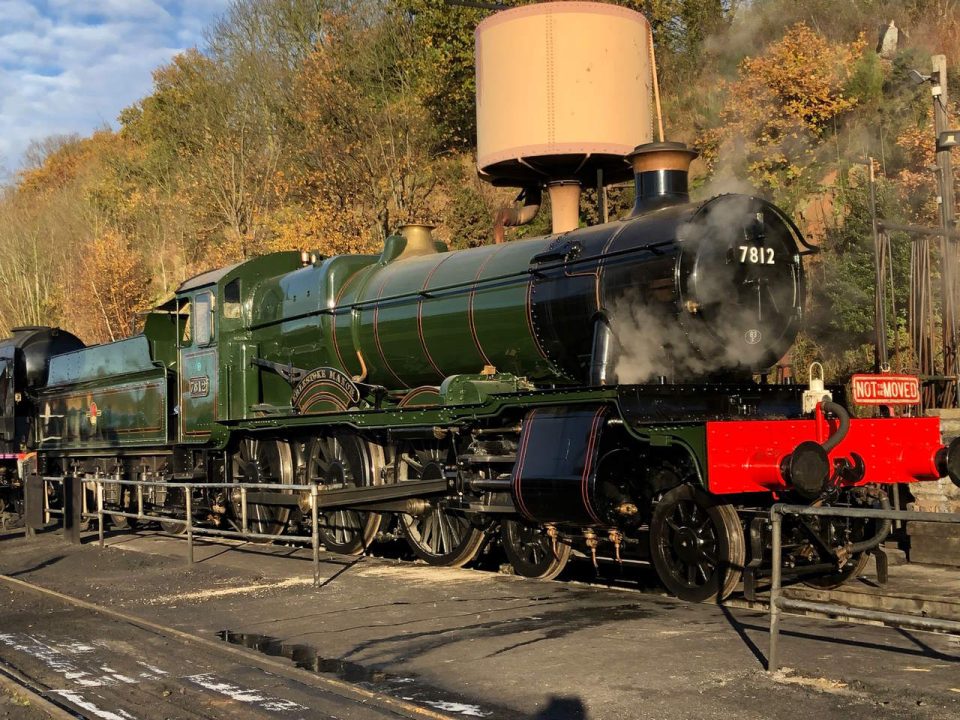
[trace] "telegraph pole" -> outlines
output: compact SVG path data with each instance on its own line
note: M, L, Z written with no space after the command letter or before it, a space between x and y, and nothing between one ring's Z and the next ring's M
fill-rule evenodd
M956 215L951 152L949 148L941 148L938 140L937 159L941 224L944 232L941 245L941 268L943 292L943 333L944 377L957 376L957 290L956 283L958 254L957 241L951 236L956 228ZM932 71L931 78L934 113L935 133L937 138L949 129L947 66L946 55L937 55L932 57ZM960 383L948 381L943 401L943 406L960 405Z

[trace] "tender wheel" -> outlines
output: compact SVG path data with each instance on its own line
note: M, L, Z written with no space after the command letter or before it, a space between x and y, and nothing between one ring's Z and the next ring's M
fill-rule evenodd
M175 535L182 535L186 533L187 529L187 524L174 521L165 521L167 520L158 522L162 531L168 534Z
M736 512L730 505L720 504L704 492L689 485L682 485L667 492L656 505L650 524L651 557L660 579L669 591L680 599L697 602L713 600L721 601L732 593L740 579L745 560L745 542L743 530Z
M126 530L136 527L136 521L119 514L108 513L108 517L112 528L115 530ZM125 486L120 486L120 498L115 508L127 512L132 510L131 506L130 499L134 494L133 488Z
M442 500L430 500L423 512L415 515L401 514L398 519L404 530L407 541L414 553L429 564L441 566L461 567L474 560L482 548L486 539L486 533L473 525L468 517L445 507ZM395 464L397 482L438 479L444 476L444 460L446 452L438 442L430 443L405 443L398 446Z
M120 515L110 514L108 515L112 528L115 530L123 530L130 529L131 523L127 517Z
M504 550L514 570L518 575L528 578L548 580L556 578L564 569L570 557L571 546L557 541L555 549L552 539L542 526L535 526L514 520L504 520L501 524L501 539Z
M236 483L281 484L293 484L293 468L291 451L288 444L280 441L246 438L241 441L237 451L231 455L232 477ZM275 536L279 536L285 528L291 511L289 506L270 505L248 502L248 530L253 533ZM239 492L231 492L230 497L230 505L235 520L242 518L242 506ZM256 542L270 542L261 538L252 540ZM288 494L292 491L281 491Z
M166 493L163 507L166 512L176 515L185 515L185 490L181 488L169 488ZM187 523L171 519L159 521L160 528L163 532L174 535L181 535L186 533L187 529Z
M315 482L327 488L362 487L375 484L382 466L382 449L353 435L316 437L307 445L307 477L311 483ZM319 513L319 533L324 546L331 552L351 555L360 554L371 544L379 529L381 522L381 514L348 509L335 509Z

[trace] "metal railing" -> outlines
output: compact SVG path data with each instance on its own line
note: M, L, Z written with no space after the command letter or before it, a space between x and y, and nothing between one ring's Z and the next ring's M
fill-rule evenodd
M312 549L313 581L314 588L320 586L320 553L319 514L321 490L317 484L304 485L219 482L165 482L128 480L117 477L44 477L40 478L44 484L44 518L48 523L51 515L59 515L66 521L64 510L49 507L46 483L58 482L66 486L66 480L72 480L94 488L96 511L90 511L83 507L79 515L83 520L96 520L99 546L105 547L105 516L115 516L140 521L184 524L187 543L187 562L192 565L195 561L194 535L203 535L242 539L276 540L282 538L289 541L309 543ZM284 493L293 492L309 497L311 535L250 533L248 493L252 490ZM227 488L240 491L241 525L240 530L226 530L195 525L193 518L193 489ZM171 489L183 489L185 498L184 518L164 513L145 513L144 488ZM136 488L137 512L130 512L106 507L104 497L104 485L114 485ZM179 535L184 533L167 533L173 535Z
M770 511L772 538L772 570L769 608L770 628L767 670L774 673L779 667L779 636L781 615L785 613L804 614L811 613L827 616L841 616L848 619L882 623L887 626L960 635L960 622L946 619L853 607L836 603L812 602L784 596L782 585L782 531L783 517L787 515L874 519L960 524L960 514L860 508L816 507L800 505L775 504Z

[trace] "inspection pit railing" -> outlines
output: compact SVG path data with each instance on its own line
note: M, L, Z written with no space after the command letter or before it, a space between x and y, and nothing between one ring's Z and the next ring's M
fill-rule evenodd
M769 672L775 672L779 667L779 639L781 616L785 613L802 615L811 614L870 622L878 622L890 627L960 635L960 622L947 619L854 607L838 603L814 602L788 597L783 594L782 579L783 564L782 549L782 534L783 518L788 515L909 521L960 524L960 514L861 508L819 507L799 505L775 504L770 511L772 538L772 567L769 609L769 645L767 668Z
M149 480L130 480L119 477L98 476L93 478L80 476L50 477L42 476L44 504L43 511L46 523L54 515L59 515L66 526L67 514L64 510L49 507L47 483L62 483L66 497L68 482L78 482L93 488L96 506L95 512L83 506L77 514L80 519L96 521L99 546L105 547L106 517L113 516L142 521L181 524L185 525L184 532L165 532L173 536L186 535L188 565L195 563L194 536L211 536L249 540L283 540L311 544L314 587L320 587L320 512L330 509L370 505L447 491L447 480L427 480L368 487L329 489L314 483L302 484L239 483L226 481L180 482L160 482ZM300 506L300 498L307 498L310 518L310 535L258 533L250 531L249 504L269 504L248 502L251 491L258 495L268 492L280 499L287 496L287 502L275 502L268 505ZM220 488L240 492L240 528L236 530L206 527L193 521L194 490ZM184 516L145 511L144 488L169 490L180 489L184 490ZM136 489L136 512L106 507L104 488L107 484ZM35 482L34 476L26 482Z

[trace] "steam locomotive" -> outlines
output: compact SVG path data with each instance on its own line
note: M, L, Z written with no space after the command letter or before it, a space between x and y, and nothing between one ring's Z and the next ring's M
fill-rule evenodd
M765 573L769 558L768 508L777 500L844 506L885 506L888 485L960 476L960 449L943 447L936 417L850 418L841 388L767 383L764 372L790 348L803 318L805 243L785 212L754 196L726 195L691 203L682 146L652 142L632 154L637 205L625 219L546 236L450 252L425 226L407 226L387 239L380 255L271 254L193 277L146 317L142 334L86 349L62 329L22 329L1 346L6 479L37 483L40 476L109 477L152 482L145 506L165 513L167 530L180 530L186 507L183 491L163 488L168 481L220 479L264 485L247 497L250 530L263 537L277 536L304 521L305 496L312 485L350 499L321 508L321 540L334 553L360 553L396 527L421 559L436 565L465 566L497 537L518 575L555 578L573 555L650 560L668 591L689 601L722 598ZM890 529L880 522L823 517L815 522L786 519L784 552L793 573L821 586L838 584L859 570ZM194 520L236 528L241 514L239 493L211 486L190 496ZM133 509L133 492L111 484L105 502L114 512ZM271 484L303 484L304 493L270 491Z

